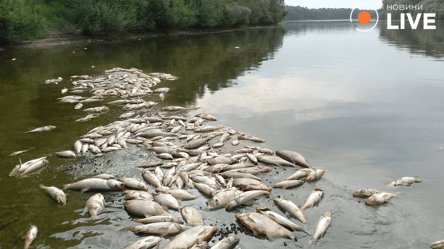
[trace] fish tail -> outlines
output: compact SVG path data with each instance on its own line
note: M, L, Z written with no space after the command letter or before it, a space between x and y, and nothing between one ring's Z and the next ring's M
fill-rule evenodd
M128 230L130 231L134 231L135 230L134 227L130 226L126 227L123 228L119 230L121 231Z
M419 180L417 176L414 177L414 182L417 183L421 183L422 181L423 180Z

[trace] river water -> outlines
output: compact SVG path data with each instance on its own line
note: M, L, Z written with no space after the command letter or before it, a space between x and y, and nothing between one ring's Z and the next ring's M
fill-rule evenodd
M66 166L78 163L86 166L83 175L104 172L140 177L135 167L150 158L149 152L135 147L108 158L64 160L51 157L49 166L38 175L17 179L7 177L19 160L8 155L14 151L33 148L28 152L19 156L23 162L54 152L72 148L73 142L83 133L97 126L112 123L120 112L117 107L105 115L83 124L73 121L86 115L71 104L57 102L62 88L71 86L69 76L76 74L99 75L112 67L138 68L146 72L164 72L179 76L179 80L160 84L172 88L160 106L196 104L206 109L206 113L219 117L218 123L267 140L263 147L297 151L305 156L313 166L329 170L320 181L289 190L273 190L270 198L261 198L255 205L228 212L221 210L209 212L202 210L206 224L214 224L228 234L233 226L241 240L237 248L309 248L310 237L296 232L297 242L286 239L270 241L263 237L256 238L235 221L234 213L253 210L257 206L268 206L279 212L271 200L279 196L289 198L300 206L315 187L324 187L325 195L319 206L304 211L308 221L306 229L312 233L319 216L328 211L332 211L332 222L325 235L314 247L321 248L428 248L429 243L443 239L444 229L442 225L444 140L444 23L437 23L438 30L386 30L382 25L368 33L357 32L355 25L345 22L285 22L277 27L254 28L230 32L189 36L178 36L117 42L91 40L76 44L22 49L7 46L0 55L0 181L2 188L0 195L0 248L22 248L25 234L31 224L38 225L39 233L31 248L121 248L139 238L130 231L118 231L125 226L136 224L122 207L122 193L106 193L107 209L96 220L80 214L86 200L94 193L68 192L68 204L60 207L38 188L39 184L62 186L79 176L65 173ZM398 195L387 204L377 207L365 206L362 199L352 197L352 192L361 188L372 188L394 192ZM388 190L386 185L402 176L419 176L423 183ZM261 175L270 186L294 172L290 169L275 168L272 173ZM45 125L57 125L56 130L28 135L23 132ZM44 80L59 77L64 79L59 85L45 85ZM204 208L206 199L201 197L189 204ZM94 102L87 107L102 105ZM212 240L218 241L218 234Z

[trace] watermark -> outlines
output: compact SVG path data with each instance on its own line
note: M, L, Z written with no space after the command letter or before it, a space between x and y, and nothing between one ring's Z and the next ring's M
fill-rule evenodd
M376 12L376 20L374 24L365 29L356 28L358 31L363 32L368 32L372 30L378 25L379 19L379 15L377 9L372 6L373 5L365 4L361 4L353 8L353 9L350 14L350 22L353 22L353 14L355 10L359 10L359 6L360 8ZM358 15L358 20L361 24L365 25L369 24L372 18L370 12L369 12L365 10L364 11L360 11Z
M417 13L414 19L412 13L406 12L408 13L400 13L399 16L400 20L398 25L393 24L392 19L392 13L387 13L387 29L395 30L400 29L405 29L406 23L406 17L409 24L412 29L417 29L420 23L422 17L423 29L428 30L435 30L436 28L435 21L436 13ZM387 5L387 10L401 11L405 10L409 11L410 10L424 10L423 5Z

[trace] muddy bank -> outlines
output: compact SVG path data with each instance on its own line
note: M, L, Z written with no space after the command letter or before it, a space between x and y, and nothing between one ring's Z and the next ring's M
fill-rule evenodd
M55 46L69 45L78 44L78 45L91 43L92 42L98 42L117 43L126 41L151 39L167 37L174 37L189 36L207 34L224 33L257 29L266 28L274 28L281 25L279 24L275 25L257 26L246 26L237 28L225 29L214 29L192 30L179 30L163 31L135 34L124 34L105 36L87 36L79 34L55 36L41 39L18 42L14 44L5 44L2 49L15 49L38 48L47 48Z

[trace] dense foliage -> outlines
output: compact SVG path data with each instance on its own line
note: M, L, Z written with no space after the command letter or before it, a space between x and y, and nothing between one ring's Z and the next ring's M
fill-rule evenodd
M436 13L436 19L444 20L444 0L383 0L382 18L386 18L386 13L391 13L394 18L398 19L400 13L404 13L408 12L413 13ZM399 10L401 9L393 10L387 10L387 5L422 5L424 9L420 10Z
M92 34L105 35L126 32L140 32L152 30L160 30L194 28L215 28L234 27L244 25L255 25L272 24L280 22L285 16L284 0L0 0L0 40L16 40L45 37L50 31L65 31L69 29L78 30L85 34Z
M306 7L296 6L286 6L286 10L288 14L286 15L285 20L328 20L345 19L349 19L352 9L348 8L330 8L310 9ZM352 18L357 19L358 13L359 15L359 10L353 12ZM369 11L372 17L373 18L377 17L375 11Z

